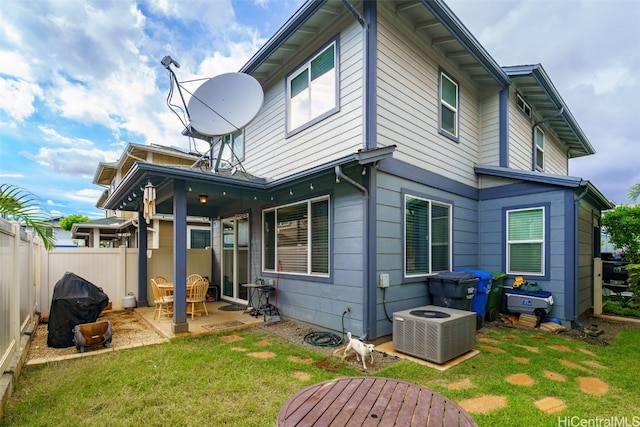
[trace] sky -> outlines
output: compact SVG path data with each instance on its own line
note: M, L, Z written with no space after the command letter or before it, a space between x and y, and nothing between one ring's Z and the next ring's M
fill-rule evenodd
M127 143L157 144L187 148L190 141L180 134L183 126L166 104L169 85L168 71L159 63L168 54L182 65L175 74L193 92L205 78L239 70L251 57L300 7L303 0L155 0L141 1L11 0L0 3L0 183L16 184L37 196L46 210L53 216L80 214L94 219L106 216L95 204L104 188L91 183L99 162L116 162ZM588 179L613 203L630 203L626 196L631 185L640 182L640 113L637 105L640 94L640 2L633 0L448 0L447 4L500 66L541 63L597 153L592 156L570 160L569 175Z

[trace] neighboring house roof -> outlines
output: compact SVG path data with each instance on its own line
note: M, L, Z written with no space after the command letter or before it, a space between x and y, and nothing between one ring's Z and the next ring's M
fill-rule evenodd
M118 231L128 228L130 226L134 225L134 219L124 219L113 217L104 218L81 223L74 223L71 230L72 238L81 239L89 236L92 231L96 230L100 230L101 234L113 234L115 236Z
M422 37L426 45L433 46L471 76L471 78L484 83L492 81L504 88L510 84L509 78L497 63L480 44L443 1L437 0L412 2L393 2L392 6L397 14ZM329 2L325 1L310 1L304 4L249 61L240 71L250 74L263 83L276 73L291 58L291 53L314 40L321 29L329 23L334 22L337 16L348 9L342 2Z
M200 157L197 154L189 153L177 148L164 146L155 144L148 145L132 143L128 143L122 154L117 162L100 162L94 176L93 183L102 186L109 187L116 175L118 170L127 170L137 161L147 161L146 157L148 153L155 153L162 154L176 158L181 158L195 161Z
M477 174L530 182L572 188L577 188L581 187L585 188L594 200L600 205L601 209L611 209L616 206L610 201L592 184L588 181L581 178L563 175L559 175L534 171L518 170L497 166L477 165L474 169Z
M558 136L563 143L568 147L568 154L570 158L596 154L592 146L544 70L541 64L534 65L507 66L502 68L516 85L517 90L532 107L536 111L542 115L542 121L546 117L551 119L545 122Z

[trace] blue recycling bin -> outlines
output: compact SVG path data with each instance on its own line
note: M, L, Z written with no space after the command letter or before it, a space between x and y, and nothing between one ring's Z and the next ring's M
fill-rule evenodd
M493 274L487 271L468 269L462 269L463 272L473 273L478 280L476 286L476 291L472 301L472 309L477 315L477 327L478 329L482 327L485 315L489 293L490 293L493 279Z

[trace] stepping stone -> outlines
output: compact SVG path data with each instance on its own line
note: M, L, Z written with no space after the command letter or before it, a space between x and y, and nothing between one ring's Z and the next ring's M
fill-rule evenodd
M550 371L545 370L544 373L544 374L547 378L555 381L564 382L566 381L566 378L562 375L558 373Z
M590 370L585 367L582 366L564 359L560 359L560 363L567 367L568 367L580 370L586 372L591 372Z
M580 348L578 348L578 350L585 354L593 357L597 357L597 355L591 351L586 349Z
M536 353L540 353L540 351L538 347L529 346L523 345L515 345L518 347L523 348L531 352Z
M467 399L457 403L468 412L473 413L487 413L500 408L506 407L507 403L506 397L502 396L497 396L485 395L477 398Z
M558 351L567 352L573 352L572 349L566 346L562 345L550 345L547 347Z
M506 377L505 380L510 383L514 385L529 386L533 386L531 385L535 384L535 380L527 374L525 373L519 373L521 374L516 374Z
M309 380L311 377L311 375L309 373L301 371L296 371L292 373L292 375L293 377L303 381Z
M241 337L237 335L230 335L226 336L222 336L221 339L221 340L227 343L230 343L243 340L244 338Z
M298 363L307 364L311 364L313 361L313 359L309 358L302 358L295 356L289 356L288 359L290 361Z
M505 350L496 347L490 346L482 346L480 347L494 353L505 353Z
M254 344L257 346L263 347L265 346L269 346L272 344L267 340L262 340L257 342Z
M462 380L454 383L450 383L448 386L449 389L465 389L473 387L473 384L472 384L470 379L464 379Z
M232 351L243 352L247 352L248 350L247 348L239 347L232 347L231 349Z
M516 340L520 339L516 336L510 335L504 336L504 339L507 340Z
M547 397L534 402L534 403L537 408L546 413L551 414L563 410L567 408L566 404L560 399L552 397Z
M608 369L608 367L599 363L600 362L594 361L584 361L583 363L586 365L596 368L601 369Z
M588 394L599 396L606 394L608 390L608 385L599 379L592 377L578 377L578 381L580 386L581 391Z
M277 355L273 352L266 351L262 352L258 352L248 353L248 355L252 357L264 359L271 358L275 357Z
M514 360L523 364L528 364L530 360L530 359L522 357L517 357L513 356L513 358Z

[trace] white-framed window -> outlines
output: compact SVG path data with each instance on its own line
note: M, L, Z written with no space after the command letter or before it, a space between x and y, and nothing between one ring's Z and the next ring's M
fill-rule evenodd
M451 229L451 205L406 194L404 202L404 277L411 277L422 276L451 269L452 248L451 241L452 234Z
M544 142L545 144L544 137L544 132L537 126L535 132L535 160L534 158L535 169L538 171L544 171Z
M329 196L324 196L277 207L263 210L263 270L270 272L279 271L283 273L311 275L328 277L330 269L329 263L330 257L329 237L330 233L330 215Z
M222 158L228 160L231 165L244 161L244 154L245 149L244 138L244 130L239 130L236 132L222 137L222 142L225 144L223 149Z
M192 249L199 249L206 248L211 246L211 230L209 226L204 227L202 226L187 226L187 248Z
M531 118L531 114L532 114L530 105L518 94L517 95L516 100L516 104L518 107L527 117Z
M338 111L338 69L337 65L338 51L337 40L334 40L318 52L286 78L287 114L287 132L290 133L312 124L333 113Z
M534 275L545 275L545 207L536 207L534 208L528 208L509 210L506 211L506 227L507 237L506 242L507 246L506 255L507 274Z
M440 72L439 85L439 127L441 132L450 137L457 139L459 135L459 87L457 82L451 77L441 70Z

